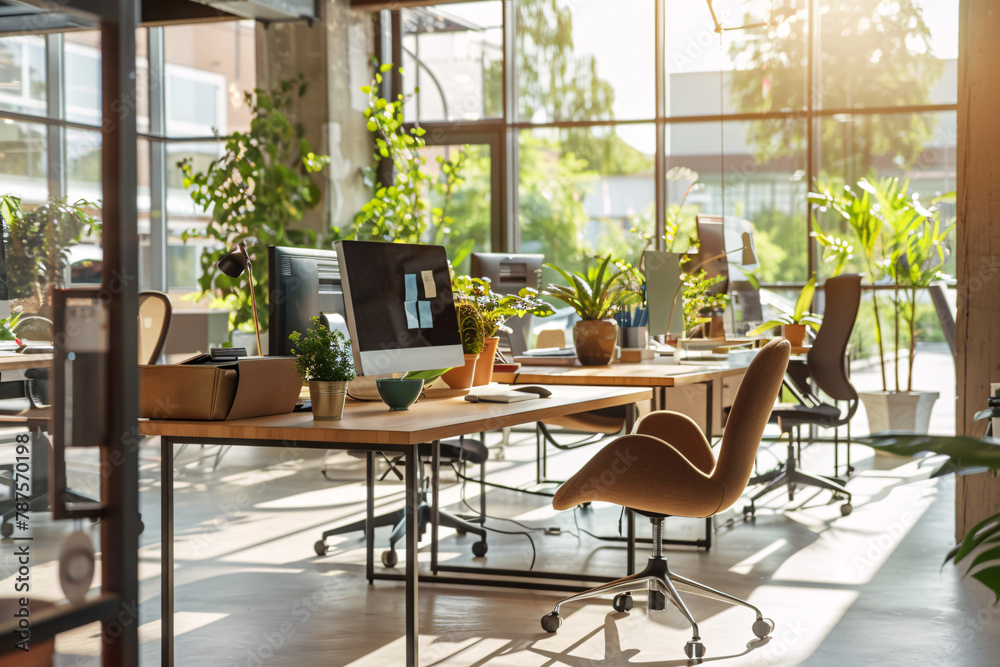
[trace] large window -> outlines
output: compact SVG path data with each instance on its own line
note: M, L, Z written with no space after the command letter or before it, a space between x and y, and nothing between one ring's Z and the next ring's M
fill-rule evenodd
M407 120L452 130L495 132L506 168L493 197L506 201L503 215L491 221L506 250L541 251L559 265L577 269L604 252L635 261L645 234L664 247L666 222L678 216L677 250L684 250L698 213L724 215L729 226L753 231L761 263L758 276L763 283L803 283L812 272L824 277L820 254L810 236L813 220L806 193L821 184L854 182L863 176L901 177L926 200L955 190L958 11L954 0L875 0L829 1L715 0L710 4L685 0L624 0L611 5L595 0L516 0L508 5L495 0L402 10L401 17L405 93L420 88L407 107ZM942 219L950 222L955 207L944 201Z

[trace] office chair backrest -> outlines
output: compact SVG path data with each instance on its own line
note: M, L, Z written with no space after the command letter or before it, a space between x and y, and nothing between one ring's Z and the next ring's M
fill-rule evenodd
M951 350L953 356L957 356L957 346L956 323L945 293L946 282L936 282L929 285L928 289L936 310L944 334Z
M139 294L138 309L138 361L139 365L154 364L160 355L167 335L172 312L171 302L167 294L157 291L144 291Z
M818 388L835 400L857 402L858 396L849 379L847 369L846 350L857 316L861 295L861 275L849 274L828 279L824 285L825 307L822 325L807 356L807 366L811 377Z
M750 364L738 390L730 411L715 468L711 476L713 480L719 482L723 489L723 498L719 511L733 505L745 489L752 471L756 453L786 372L791 346L785 339L775 339L761 348Z

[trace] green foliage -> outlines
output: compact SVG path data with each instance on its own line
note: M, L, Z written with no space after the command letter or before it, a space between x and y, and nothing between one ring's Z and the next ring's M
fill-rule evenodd
M299 332L293 332L288 338L294 345L292 353L298 355L294 366L304 380L338 382L356 379L351 343L339 330L330 331L321 321L321 317L317 316L312 318L310 327L304 335Z
M21 315L20 311L12 314L8 317L0 320L0 340L7 341L11 341L16 340L17 337L15 333Z
M12 297L36 298L41 306L47 303L47 287L60 288L65 287L65 280L70 258L70 248L86 236L100 236L102 223L87 211L101 208L101 204L80 199L70 204L65 198L53 198L30 211L23 212L20 197L13 195L5 195L0 198L0 215L7 224L4 230L9 291Z
M455 305L458 319L460 335L464 354L478 354L482 352L484 344L486 324L482 315L474 303L467 301L458 301Z
M731 300L728 294L711 292L711 288L723 280L722 276L708 277L704 268L690 273L683 271L683 286L682 299L684 315L684 326L686 335L697 326L711 321L710 313L720 311L726 308ZM670 311L671 321L674 313Z
M305 138L302 124L290 122L287 113L305 93L307 84L301 74L298 79L283 81L277 90L269 92L259 89L244 94L244 100L252 114L249 132L234 132L226 137L222 156L211 163L205 171L196 170L188 158L177 163L184 176L183 183L195 203L212 217L204 230L194 229L185 232L181 238L207 238L217 243L218 250L202 253L199 286L204 294L233 307L231 327L250 329L253 325L251 301L244 277L230 279L219 272L216 265L219 259L242 241L246 242L253 261L252 266L257 303L268 304L268 271L265 252L268 245L314 246L327 242L312 230L294 228L307 211L321 204L321 191L310 175L320 172L329 162L329 156L314 154ZM268 328L268 309L265 305L258 310L262 330Z
M467 154L461 149L452 161L438 155L439 179L430 178L426 169L424 129L416 126L408 131L404 128L404 107L409 96L399 94L394 102L381 97L379 90L384 74L392 69L392 64L382 64L371 84L360 89L369 97L364 113L367 130L374 136L373 166L362 169L365 181L372 189L372 197L355 216L354 237L361 239L416 243L428 242L442 245L450 235L454 218L447 214L453 198L464 181L461 175ZM393 181L386 185L379 180L379 167L383 160L391 160ZM431 206L428 197L429 193L440 201L439 205ZM470 240L462 250L466 255L474 242ZM457 263L462 259L453 254L452 260Z
M793 311L789 313L785 312L780 314L777 318L767 321L752 331L747 335L756 336L777 326L793 324L800 324L812 326L816 331L820 328L822 320L820 316L808 311L812 303L817 283L815 275L806 282L795 303Z
M621 307L634 304L640 299L634 292L623 288L622 282L626 274L616 267L611 267L611 256L607 255L597 267L590 267L584 274L568 272L551 264L546 265L561 275L568 285L550 284L542 293L560 300L573 308L582 320L598 320L610 317Z
M888 432L859 439L876 449L903 456L913 456L926 452L947 455L949 459L932 473L933 478L949 473L964 474L986 467L995 472L1000 468L1000 441L992 438L979 439L966 436L937 436L904 434ZM995 546L1000 540L1000 512L985 519L969 530L961 542L949 551L945 558L946 563L950 561L957 565L974 553L979 552L963 574L973 577L989 588L1000 602L1000 546Z
M477 308L483 321L485 338L495 336L498 330L503 327L504 323L512 317L530 314L539 317L546 317L554 314L551 306L541 299L539 292L532 288L522 288L516 295L500 295L492 291L489 280L467 276L457 276L452 279L453 294L458 301L471 304Z

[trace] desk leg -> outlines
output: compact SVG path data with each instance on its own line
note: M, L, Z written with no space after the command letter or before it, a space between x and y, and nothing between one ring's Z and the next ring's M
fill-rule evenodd
M706 402L706 438L710 444L714 436L714 418L715 414L714 407L714 380L708 380L705 384L706 390L706 394L705 398Z
M173 443L169 438L161 437L161 666L166 667L174 667L174 559L173 472Z
M438 542L439 520L439 490L440 440L435 440L431 443L432 451L432 496L431 519L431 570L433 574L437 574L438 570Z
M631 575L635 573L635 552L636 544L635 521L635 513L630 509L626 510L627 516L627 575Z
M370 585L374 584L374 488L375 482L374 451L367 451L366 456L366 513L365 532L366 554L366 576Z
M405 603L406 613L406 664L410 667L417 667L419 663L418 654L418 580L419 518L419 471L420 461L417 447L413 447L405 456L406 500L406 595Z

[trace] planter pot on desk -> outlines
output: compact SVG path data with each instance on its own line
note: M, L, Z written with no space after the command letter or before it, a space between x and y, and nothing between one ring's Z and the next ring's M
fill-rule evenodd
M581 320L575 324L573 331L574 344L580 364L586 366L601 366L608 365L614 357L618 336L618 330L615 322L608 320Z
M875 433L883 431L900 431L921 434L926 434L929 429L929 424L932 408L939 396L938 392L859 392L860 397L865 406L868 416L870 433Z
M483 386L492 383L493 368L496 352L499 341L499 337L489 337L484 340L483 350L478 356L474 373L474 378L472 386Z
M309 381L309 388L313 419L317 421L337 421L342 419L347 393L347 381L336 382L324 381Z
M475 370L479 354L464 354L465 363L463 366L452 368L441 377L447 385L453 389L469 389L473 384Z
M792 346L798 348L803 346L806 336L806 325L800 324L784 324L782 327L782 336L789 341Z

